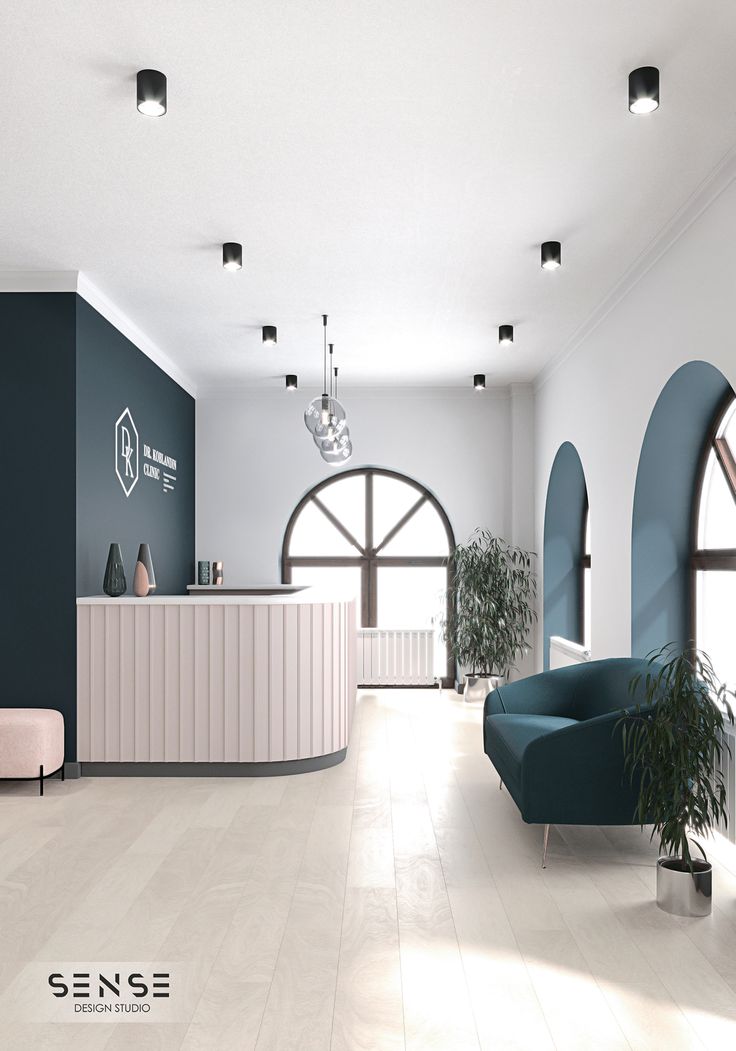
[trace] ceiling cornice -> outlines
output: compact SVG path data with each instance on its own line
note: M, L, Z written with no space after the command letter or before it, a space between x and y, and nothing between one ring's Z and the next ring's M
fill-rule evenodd
M0 293L16 292L75 292L117 329L164 372L192 396L196 396L197 390L195 382L175 364L168 355L121 310L80 271L18 271L0 270Z
M564 346L540 371L534 381L535 390L540 390L557 370L572 356L576 353L592 333L678 240L736 179L736 145L730 149L711 173L707 176L631 265L598 306L576 330Z
M197 387L194 381L178 366L170 358L128 315L118 308L116 304L81 272L78 275L77 292L83 299L133 343L163 371L194 398L197 394Z

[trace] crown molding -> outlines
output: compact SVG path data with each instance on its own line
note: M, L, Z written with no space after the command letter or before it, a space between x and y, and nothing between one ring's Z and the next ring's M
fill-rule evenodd
M67 292L76 293L98 312L181 387L194 397L198 394L194 381L176 365L166 353L151 339L104 293L80 271L20 271L0 270L0 292Z
M701 182L683 204L665 224L625 272L602 301L575 331L563 347L540 371L534 381L534 390L539 391L557 370L578 351L591 334L697 220L728 188L736 178L736 146L729 150L707 177Z
M81 272L79 272L76 291L83 299L116 328L165 373L194 398L197 394L197 387L194 381L144 332L104 293Z

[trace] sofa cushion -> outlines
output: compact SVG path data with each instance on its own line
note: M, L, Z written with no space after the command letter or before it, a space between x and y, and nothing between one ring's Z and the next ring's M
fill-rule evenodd
M486 721L486 739L489 750L493 750L506 769L513 771L518 780L518 770L525 750L531 742L554 731L577 723L576 719L555 716L512 714L499 714L489 716Z

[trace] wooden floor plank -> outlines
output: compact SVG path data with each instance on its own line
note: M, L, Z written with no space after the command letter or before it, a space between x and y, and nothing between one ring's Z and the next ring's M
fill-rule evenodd
M548 868L541 869L541 828L525 825L481 750L480 709L450 692L385 690L362 693L346 763L314 774L244 780L207 778L105 778L48 783L43 801L22 785L0 785L0 1046L17 1051L154 1051L567 1051L701 1051L736 1046L736 851L720 842L715 850L715 908L710 918L692 920L666 915L654 903L654 845L635 828L552 827ZM186 969L191 995L182 1017L169 1024L53 1024L19 1018L16 991L27 966L89 960L165 960Z

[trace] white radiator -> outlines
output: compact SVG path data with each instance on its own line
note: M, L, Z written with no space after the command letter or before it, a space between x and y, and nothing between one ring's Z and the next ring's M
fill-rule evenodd
M584 663L590 661L591 657L590 651L583 646L559 636L550 636L550 662L549 666L551 670L575 664Z
M357 633L357 674L359 686L432 686L435 681L435 649L434 630L405 630L359 629Z

